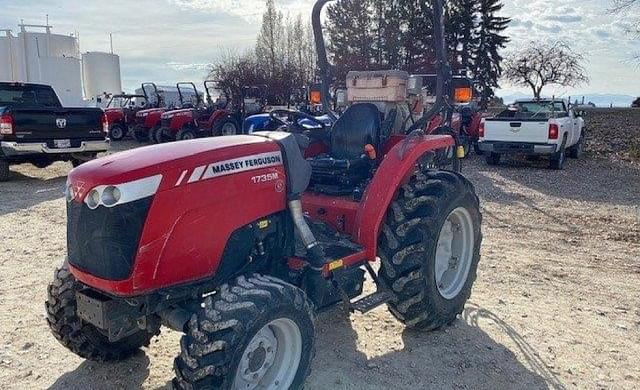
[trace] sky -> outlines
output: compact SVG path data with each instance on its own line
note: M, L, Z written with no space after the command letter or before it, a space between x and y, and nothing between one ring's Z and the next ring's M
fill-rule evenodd
M0 28L10 28L17 32L20 19L29 24L44 24L47 15L55 33L66 34L79 32L81 51L109 51L109 32L113 33L114 51L121 56L122 79L125 90L131 91L145 81L171 85L184 80L203 80L208 66L227 51L241 52L253 47L264 8L264 0L111 0L107 2L72 0L0 0L3 11L0 15ZM621 15L613 15L607 11L612 0L504 0L503 15L514 19L506 33L512 38L505 55L531 40L549 40L562 39L586 56L585 66L591 80L589 84L578 88L550 88L544 93L558 96L590 93L640 95L640 62L633 60L634 55L640 55L640 38L629 35L626 31L640 19L640 6ZM277 7L292 17L299 13L310 15L314 0L276 0ZM500 95L525 91L502 82Z

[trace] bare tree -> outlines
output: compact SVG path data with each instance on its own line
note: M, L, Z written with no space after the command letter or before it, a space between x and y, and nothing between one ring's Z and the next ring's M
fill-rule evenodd
M574 51L564 42L559 41L554 43L544 43L532 42L522 50L506 56L503 75L505 79L515 85L531 88L535 98L539 99L544 87L548 85L558 85L566 87L575 87L589 81L582 63L585 59L582 55Z

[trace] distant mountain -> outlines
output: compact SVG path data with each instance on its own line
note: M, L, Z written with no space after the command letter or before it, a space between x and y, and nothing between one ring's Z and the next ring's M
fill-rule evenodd
M584 102L587 103L591 102L600 107L608 107L612 105L615 107L629 107L636 97L628 95L614 94L578 94L570 96L572 101L578 100L581 104L584 95ZM505 104L509 104L518 99L530 98L532 95L517 92L509 95L501 95L498 91L498 95L503 99ZM568 96L563 96L564 98L568 98Z

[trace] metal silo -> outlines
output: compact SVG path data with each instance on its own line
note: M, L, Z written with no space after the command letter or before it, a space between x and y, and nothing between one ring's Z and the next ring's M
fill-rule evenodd
M87 52L82 55L82 69L85 97L90 99L105 94L116 94L122 92L122 88L119 56L114 54L102 52Z

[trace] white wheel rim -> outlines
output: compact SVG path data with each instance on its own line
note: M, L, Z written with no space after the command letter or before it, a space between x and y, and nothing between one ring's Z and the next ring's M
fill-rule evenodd
M466 283L473 258L474 246L475 239L474 235L473 222L471 215L467 209L460 207L453 210L447 217L441 229L437 243L435 265L435 277L438 290L442 297L446 299L454 299L460 292Z
M236 133L236 128L234 124L232 123L225 123L222 128L222 132L221 130L222 135L235 135Z
M256 333L244 351L236 372L233 389L240 390L269 389L267 390L288 389L294 381L302 356L302 336L299 328L295 322L286 318L281 318L270 322Z

